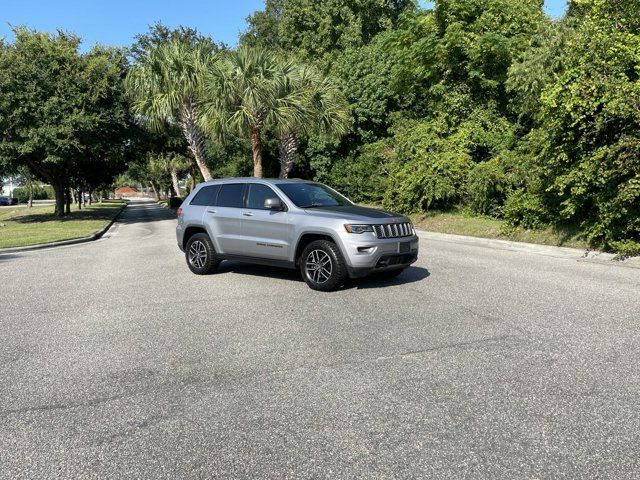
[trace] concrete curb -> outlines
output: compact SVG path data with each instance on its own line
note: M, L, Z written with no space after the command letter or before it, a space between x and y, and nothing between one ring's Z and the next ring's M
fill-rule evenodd
M590 250L527 243L504 240L492 239L424 231L420 230L416 230L418 236L425 239L435 241L464 244L472 246L542 255L558 258L572 259L578 261L597 263L606 265L621 266L640 269L640 257L634 257L622 260L614 254Z
M89 236L80 238L47 243L20 247L16 247L0 249L0 255L38 250L63 246L85 243L100 239L111 227L116 221L128 204L126 203L116 214L106 226L99 231Z

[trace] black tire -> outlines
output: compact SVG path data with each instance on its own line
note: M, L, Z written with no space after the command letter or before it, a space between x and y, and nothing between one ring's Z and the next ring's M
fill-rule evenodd
M303 251L299 259L300 270L303 278L309 287L315 290L328 292L336 290L344 284L348 276L345 262L343 256L335 243L327 240L317 240L310 243Z
M215 256L215 249L208 235L204 233L197 233L190 237L185 248L185 256L188 267L194 273L200 275L206 275L215 272L222 261Z
M397 277L405 271L407 267L403 267L405 268L401 268L390 270L385 271L378 273L379 277L385 280L391 280Z

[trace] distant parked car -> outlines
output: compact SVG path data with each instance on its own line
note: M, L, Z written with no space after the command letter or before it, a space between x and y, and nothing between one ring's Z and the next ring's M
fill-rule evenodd
M4 206L15 205L18 203L18 199L6 196L0 196L0 206Z

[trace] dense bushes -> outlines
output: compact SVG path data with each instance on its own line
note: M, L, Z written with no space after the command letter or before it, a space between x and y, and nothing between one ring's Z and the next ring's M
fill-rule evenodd
M503 215L509 226L531 229L539 228L545 225L548 221L548 211L541 198L533 194L520 189L514 191L507 197L502 211Z
M489 161L476 164L469 172L466 184L466 200L472 212L481 215L486 215L498 217L502 215L502 206L506 197L508 186L508 178L501 163L501 159L498 157Z
M55 195L52 186L44 186L34 185L33 190L33 200L39 200L54 199ZM13 197L17 199L21 203L26 203L29 199L29 192L28 188L24 187L20 187L13 190Z
M394 157L394 152L386 142L382 141L366 145L353 156L340 159L333 166L328 177L327 182L355 201L366 203L380 203L388 187L390 160Z
M416 8L408 2L397 3L378 18L393 19L375 34L358 37L359 25L371 25L367 7L338 20L332 6L316 6L313 15L331 19L331 30L347 37L334 36L325 48L317 40L319 29L293 22L306 14L300 0L267 0L267 9L250 20L251 41L281 48L307 59L317 59L323 69L334 73L342 82L352 109L353 130L339 142L310 140L300 152L299 163L319 180L328 181L359 201L383 201L386 207L407 212L462 205L475 214L504 218L508 228L526 228L578 226L583 236L595 247L615 249L626 253L640 250L640 10L640 2L619 0L574 0L561 20L552 20L543 13L542 2L525 0L436 0L431 10ZM361 2L371 7L371 15L380 15L380 1Z
M384 206L407 212L414 212L431 208L443 208L456 203L461 199L465 179L472 165L472 157L458 145L452 145L443 138L437 125L426 122L418 122L408 121L398 125L395 132L396 147L394 160L389 163L391 181L384 197Z

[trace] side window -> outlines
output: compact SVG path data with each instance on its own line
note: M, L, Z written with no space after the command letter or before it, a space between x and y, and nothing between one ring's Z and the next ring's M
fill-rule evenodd
M193 198L190 203L192 205L198 205L209 206L214 204L218 190L221 188L218 184L213 186L205 186L200 189Z
M216 205L222 207L230 207L243 208L243 198L244 184L223 184L220 188L217 199Z
M253 183L248 185L248 189L247 206L248 209L264 209L264 203L266 199L271 198L278 198L274 191L269 187L262 184Z

